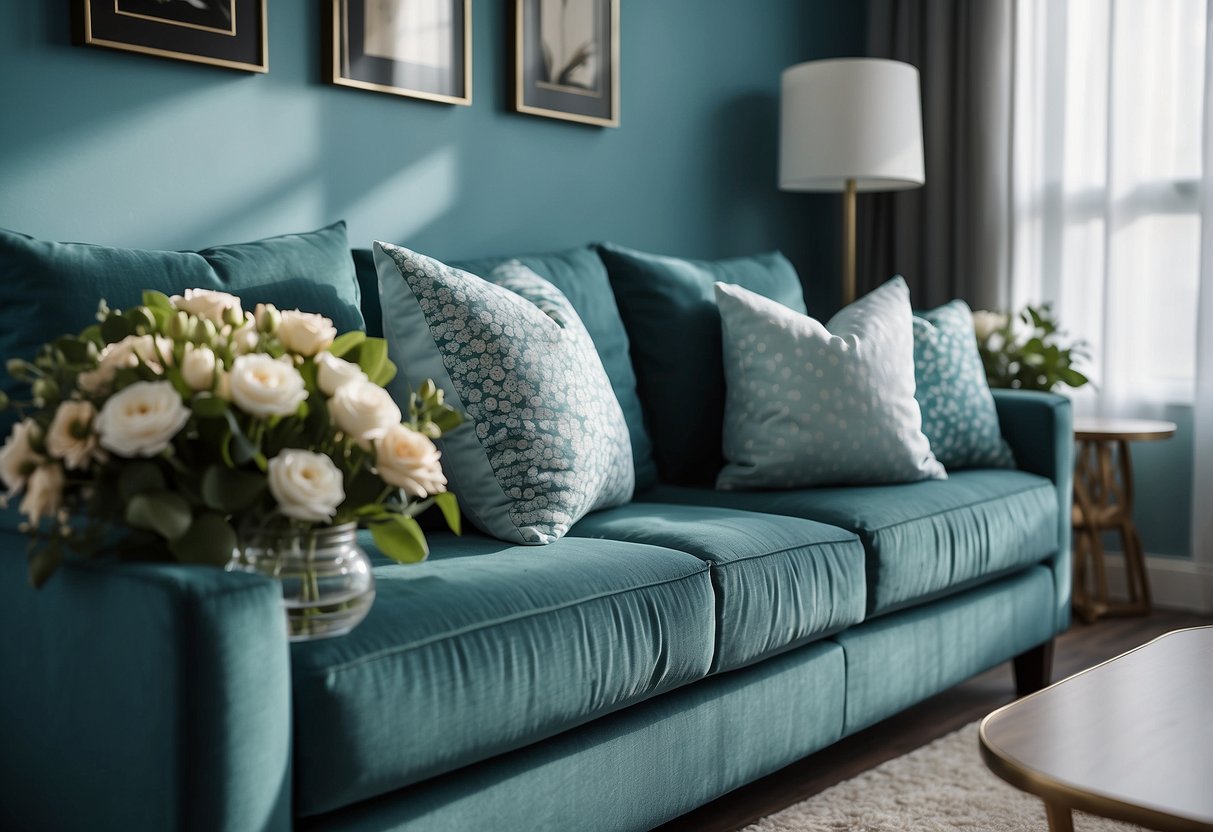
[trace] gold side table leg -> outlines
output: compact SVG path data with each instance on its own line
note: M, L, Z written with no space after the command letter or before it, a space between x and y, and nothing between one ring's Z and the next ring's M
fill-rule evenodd
M1071 811L1069 807L1057 805L1046 801L1045 804L1046 813L1050 832L1073 832L1073 823Z

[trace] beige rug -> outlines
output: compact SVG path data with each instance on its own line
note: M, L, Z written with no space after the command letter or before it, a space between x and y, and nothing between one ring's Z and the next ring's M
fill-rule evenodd
M989 772L979 756L977 722L919 749L886 763L747 827L745 832L899 832L952 832L957 829L976 832L1042 832L1048 828L1042 801L1019 791ZM1075 812L1075 832L1126 832L1137 827Z

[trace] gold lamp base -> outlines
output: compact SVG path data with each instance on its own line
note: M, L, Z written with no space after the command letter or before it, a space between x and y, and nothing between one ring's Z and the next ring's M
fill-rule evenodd
M843 210L842 223L843 227L842 274L842 305L848 305L855 301L856 291L856 205L857 186L856 179L850 177L846 181L843 196Z

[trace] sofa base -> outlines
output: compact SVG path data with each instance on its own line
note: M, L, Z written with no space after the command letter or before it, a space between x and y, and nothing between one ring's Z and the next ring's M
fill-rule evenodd
M1017 697L1023 697L1047 687L1051 682L1055 640L1050 640L1016 656L1013 661L1013 668Z

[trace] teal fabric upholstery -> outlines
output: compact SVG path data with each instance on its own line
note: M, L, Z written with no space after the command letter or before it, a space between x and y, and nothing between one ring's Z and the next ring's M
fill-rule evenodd
M1053 609L1055 589L1051 570L1037 566L960 595L867 622L835 636L847 656L847 707L845 734L851 734L1051 639L1055 634Z
M387 388L402 408L418 379L432 379L470 424L441 439L442 467L468 521L484 532L515 543L546 544L558 539L585 513L628 502L635 486L628 427L591 338L563 293L516 260L501 265L485 279L401 247L377 242L375 252L382 290L389 354L401 370Z
M554 285L568 298L593 340L628 425L632 446L637 490L646 489L655 483L657 477L650 440L637 391L637 382L629 352L629 339L613 295L605 267L592 247L583 246L558 252L452 261L450 266L484 277L506 261L517 260Z
M962 300L955 300L932 310L916 312L913 321L914 342L915 396L922 409L922 427L939 462L949 470L984 467L1014 468L1014 458L1001 433L998 417L977 346L971 310Z
M521 750L343 811L312 819L303 828L349 832L390 829L413 832L579 830L591 828L597 832L631 832L652 828L838 740L842 724L844 674L842 650L827 640L778 656L740 671L715 676Z
M612 539L654 545L686 552L709 563L716 597L716 645L713 672L734 669L800 645L861 621L865 611L864 551L856 536L831 526L800 519L718 508L633 502L622 507L599 512L580 521L570 533L575 536Z
M739 285L804 314L806 310L800 280L790 262L778 252L716 261L700 261L646 254L609 243L599 247L626 327L654 455L662 481L694 485L712 484L723 463L721 448L725 390L720 317L712 287L717 281Z
M1004 435L1021 469L1049 479L1054 483L1057 502L1058 551L1052 563L1057 592L1055 598L1055 616L1058 633L1065 631L1070 625L1072 580L1071 563L1071 516L1074 442L1071 401L1060 395L1028 391L996 389L992 391Z
M6 634L0 641L0 783L0 825L8 829L181 830L289 830L291 825L291 698L289 659L279 586L263 578L205 568L159 564L67 563L42 590L34 591L26 580L25 538L0 532L0 601Z
M156 289L172 296L192 287L220 290L238 295L249 309L257 302L271 302L285 309L299 308L329 316L339 331L363 328L364 322L359 306L360 295L343 221L317 231L273 237L250 243L217 246L194 252L145 251L74 243L46 242L0 228L0 356L31 358L41 344L61 334L76 332L94 323L98 301L105 298L114 309L138 305L143 289ZM5 374L2 389L11 395L15 388Z
M515 547L484 537L446 535L431 536L433 559L419 565L382 564L376 568L377 599L366 620L347 637L292 646L297 792L296 810L305 816L335 809L549 737L620 708L705 676L712 661L715 609L708 569L702 561L681 552L621 542L567 538L545 547Z
M957 472L947 480L932 480L900 485L757 492L725 492L660 485L645 496L649 501L720 506L811 519L856 532L865 547L869 617L958 589L1055 556L1058 549L1058 495L1052 483L1042 477L1020 471L973 470Z
M383 337L382 307L379 295L378 278L372 249L357 248L352 250L352 255L361 297L361 308L367 334L372 337Z

